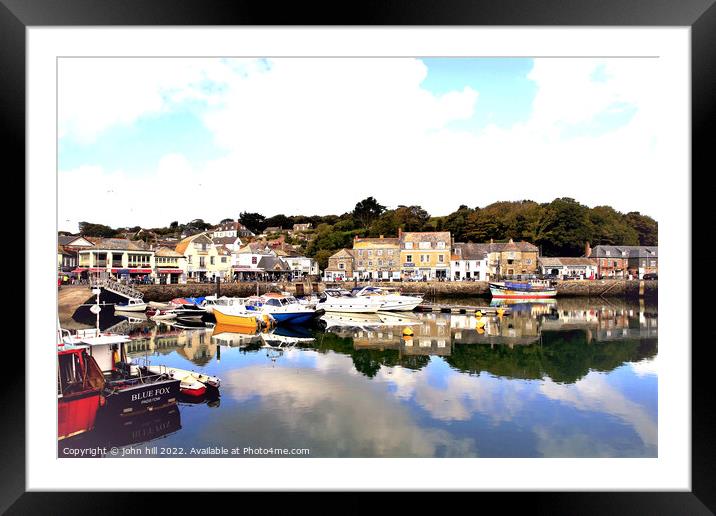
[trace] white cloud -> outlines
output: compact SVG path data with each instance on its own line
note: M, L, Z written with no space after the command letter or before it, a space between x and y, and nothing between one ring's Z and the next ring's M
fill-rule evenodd
M608 203L621 210L636 209L659 218L659 200L648 196L634 197L631 189L646 177L664 173L657 154L657 61L546 59L537 61L529 76L538 87L530 119L508 130L491 127L478 133L448 129L451 122L470 118L480 106L479 93L468 87L437 96L420 87L428 69L421 61L409 59L273 59L268 67L260 61L209 60L74 60L61 63L60 122L62 136L88 142L108 128L172 109L175 103L191 99L203 102L202 119L223 155L186 174L175 186L159 185L167 201L160 210L147 197L140 202L125 197L103 198L102 224L155 226L200 217L211 222L244 210L272 214L341 213L370 194L389 206L408 203L420 204L433 214L446 214L462 203L481 206L496 200L531 198L541 202L568 195L590 205ZM637 112L625 126L598 136L561 137L565 125L587 123L617 103L631 104ZM60 220L93 218L62 194L63 183L89 170L61 172ZM94 169L103 178L72 185L86 196L94 194L89 185L110 186L120 172ZM152 191L161 173L160 169L141 178L126 178L129 191ZM606 82L593 81L594 72L600 67ZM192 202L177 202L178 196L191 192ZM134 205L131 214L124 206Z

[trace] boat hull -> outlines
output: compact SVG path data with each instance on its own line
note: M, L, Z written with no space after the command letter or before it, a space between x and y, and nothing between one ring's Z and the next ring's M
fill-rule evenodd
M144 312L149 306L145 303L140 303L142 304L124 305L119 304L115 305L115 311L130 312Z
M252 331L257 331L261 328L260 319L254 315L248 315L230 314L222 312L219 308L215 307L213 314L216 319L217 324L227 325L244 329L248 329Z
M106 397L106 406L104 410L110 414L122 417L129 417L161 409L176 404L177 398L180 392L180 379L168 379L146 384L139 383L131 386L126 386L116 389L107 388Z
M270 313L276 320L278 324L304 324L309 322L315 318L316 316L315 312L305 312L304 311L300 312Z
M555 288L512 288L501 285L490 284L490 290L493 298L502 299L543 299L555 297L557 293Z
M100 399L101 393L97 390L93 390L75 395L63 397L58 400L58 439L60 440L92 430L94 428L98 410L100 407Z

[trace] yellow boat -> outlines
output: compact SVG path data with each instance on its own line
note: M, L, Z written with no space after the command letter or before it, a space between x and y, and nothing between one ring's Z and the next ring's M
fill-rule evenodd
M234 306L223 306L215 305L213 311L217 324L241 328L245 332L251 332L260 331L263 327L272 327L273 320L269 314L250 314L243 310L239 310Z

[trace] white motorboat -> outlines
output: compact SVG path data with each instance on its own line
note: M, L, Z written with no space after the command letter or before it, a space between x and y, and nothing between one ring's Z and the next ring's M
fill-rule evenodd
M125 312L144 312L148 306L146 302L139 298L130 298L126 304L115 304L115 310Z
M396 290L382 287L366 286L365 287L353 289L352 294L358 297L367 297L374 298L384 301L380 311L413 311L423 300L422 294L409 296L403 295Z
M289 294L267 293L259 298L253 305L247 305L247 309L253 307L257 312L270 314L276 320L278 324L304 324L309 322L323 314L323 310L310 307L299 303L294 296Z
M316 309L322 309L328 312L355 313L377 313L382 307L384 303L378 296L363 296L359 297L353 295L345 289L326 289L316 305Z

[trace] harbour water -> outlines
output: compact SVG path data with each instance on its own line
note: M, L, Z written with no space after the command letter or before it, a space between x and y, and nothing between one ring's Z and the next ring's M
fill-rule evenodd
M241 335L220 326L185 328L142 320L115 318L110 322L131 335L130 354L135 361L191 369L221 378L220 398L180 401L176 407L131 420L99 422L96 430L59 443L59 456L78 456L73 450L95 448L105 457L190 457L194 456L269 457L657 457L658 348L657 305L623 301L570 298L545 302L512 304L510 315L485 317L483 327L474 315L435 313L396 313L373 316L329 315L318 328L280 328L271 334ZM456 304L470 304L470 300L450 300ZM413 337L402 334L409 326Z

